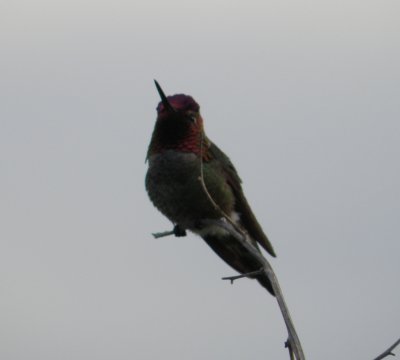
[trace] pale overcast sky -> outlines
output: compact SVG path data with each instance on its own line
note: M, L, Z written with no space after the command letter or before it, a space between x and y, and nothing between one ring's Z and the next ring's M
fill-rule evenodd
M144 190L145 155L154 124L159 98L152 80L156 77L167 94L184 93L192 95L200 104L208 136L230 156L241 175L247 197L279 256L271 261L276 270L308 359L371 359L400 337L400 6L397 0L374 1L364 0L181 1L3 0L0 6L0 221L0 359L5 360L213 359L224 360L263 359L287 360L286 332L275 300L254 281L243 279L232 285L219 279L234 274L198 237L152 239L151 233L170 229L171 225L151 204Z

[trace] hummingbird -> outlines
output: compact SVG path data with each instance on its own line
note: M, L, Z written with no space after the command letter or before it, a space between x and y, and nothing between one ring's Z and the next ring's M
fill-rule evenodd
M261 255L260 246L272 256L276 256L272 246L252 211L241 186L242 182L233 164L225 153L206 136L199 105L190 95L178 94L167 97L156 80L154 80L156 88L161 99L157 107L157 118L148 149L146 159L149 165L145 180L145 185L150 199L156 208L173 223L175 236L185 236L188 230L200 236L220 258L242 275L258 271L262 266L234 236L231 231L215 225L214 221L221 219L221 209L246 235L246 239ZM270 281L263 272L249 277L256 278L261 285L274 295ZM201 177L209 195L205 191L200 179ZM210 196L217 205L219 209L210 201Z

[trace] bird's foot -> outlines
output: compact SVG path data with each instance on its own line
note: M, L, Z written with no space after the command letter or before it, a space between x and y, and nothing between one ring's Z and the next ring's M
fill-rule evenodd
M173 231L174 235L177 237L183 237L187 235L186 230L179 225L175 225Z
M179 226L180 225L175 225L173 229L173 230L162 232L155 233L151 234L157 239L158 238L174 235L177 237L183 237L187 235L186 230Z

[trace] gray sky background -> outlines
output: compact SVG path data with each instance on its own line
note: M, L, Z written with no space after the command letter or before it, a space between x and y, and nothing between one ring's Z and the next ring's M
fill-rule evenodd
M144 190L145 154L154 124L158 96L152 81L156 77L167 94L190 93L201 105L207 133L231 158L241 175L249 201L279 255L273 262L309 359L371 359L400 337L400 228L400 90L400 6L398 0L256 1L177 1L3 0L0 6L0 169L0 358L6 360L166 359L289 359L284 347L286 332L276 303L255 281L241 280L232 286L219 278L235 274L197 237L153 239L150 233L170 229L170 223L151 205Z

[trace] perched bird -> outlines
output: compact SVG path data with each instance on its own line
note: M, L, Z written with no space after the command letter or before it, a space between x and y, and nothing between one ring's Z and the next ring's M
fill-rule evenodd
M166 97L159 84L154 81L162 102L157 105L157 119L147 154L149 166L145 181L146 189L152 202L175 226L175 236L184 236L188 230L201 236L205 241L224 261L241 274L257 271L262 266L229 231L212 223L221 218L221 210L230 217L241 230L248 234L247 239L259 251L258 244L271 255L276 256L272 246L253 213L244 195L237 172L230 160L204 133L203 120L199 110L199 106L191 96L180 94ZM264 273L253 276L273 295L272 286ZM203 174L204 183L208 192L220 209L216 209L198 179Z

